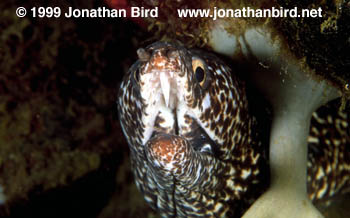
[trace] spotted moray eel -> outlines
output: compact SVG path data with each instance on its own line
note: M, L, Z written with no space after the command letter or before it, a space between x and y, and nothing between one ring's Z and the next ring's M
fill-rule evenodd
M139 59L130 69L122 81L117 102L121 126L130 148L131 162L136 184L150 206L163 217L240 217L243 213L267 187L269 182L267 149L269 144L263 138L256 118L250 111L247 98L245 85L224 62L212 54L199 50L187 49L180 45L162 42L157 42L144 49L140 48L137 52ZM315 201L329 197L341 192L349 185L350 160L344 149L349 149L349 119L346 114L340 113L330 117L328 110L313 115L311 131L309 138L308 185L309 197Z

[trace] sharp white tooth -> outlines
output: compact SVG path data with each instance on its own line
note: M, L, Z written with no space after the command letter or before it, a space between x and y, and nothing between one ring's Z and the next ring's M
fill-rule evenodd
M167 74L166 76L163 72L163 74L160 74L161 89L162 89L163 94L166 106L167 107L169 106L170 90L170 83L168 79Z

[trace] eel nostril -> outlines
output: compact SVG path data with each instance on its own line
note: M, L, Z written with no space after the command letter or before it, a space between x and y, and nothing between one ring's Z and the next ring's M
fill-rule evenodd
M150 59L150 55L151 56L149 52L147 52L144 48L140 48L137 50L137 54L139 58L141 61L146 62Z
M167 57L170 59L174 59L179 57L180 55L179 51L177 50L169 50L167 53Z

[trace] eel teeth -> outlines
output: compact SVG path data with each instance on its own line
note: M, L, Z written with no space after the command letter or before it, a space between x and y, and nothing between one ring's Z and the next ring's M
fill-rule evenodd
M170 83L168 79L168 76L163 73L161 74L160 75L160 79L161 87L165 102L167 108L168 107L169 107L170 91Z

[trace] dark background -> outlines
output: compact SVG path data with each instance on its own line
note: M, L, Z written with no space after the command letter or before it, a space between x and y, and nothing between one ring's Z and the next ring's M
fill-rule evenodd
M129 163L128 148L120 128L115 104L119 82L126 71L136 59L135 51L148 37L144 30L130 20L121 18L67 19L62 16L58 18L33 18L29 16L18 18L15 13L17 7L21 6L26 8L28 12L33 7L58 6L63 10L71 6L75 8L86 8L109 7L102 0L90 1L70 0L72 1L1 1L0 7L0 186L4 188L7 201L5 206L0 207L0 217L152 217L153 215L134 185Z
M97 217L101 218L118 217L157 217L145 203L134 184L129 161L129 151L119 125L116 106L117 92L122 76L136 59L136 49L157 40L156 34L147 33L147 28L132 20L124 18L63 18L33 18L29 16L18 18L15 13L17 7L24 7L29 11L33 7L59 7L64 10L71 6L75 8L85 8L110 7L102 0L86 1L82 0L46 1L0 1L0 187L3 187L7 205L0 206L0 217ZM172 21L176 27L183 24ZM201 44L195 38L193 44ZM201 25L194 20L194 25ZM192 28L190 25L182 28ZM183 32L176 30L182 36ZM345 211L347 206L341 206ZM337 207L331 210L341 210Z

